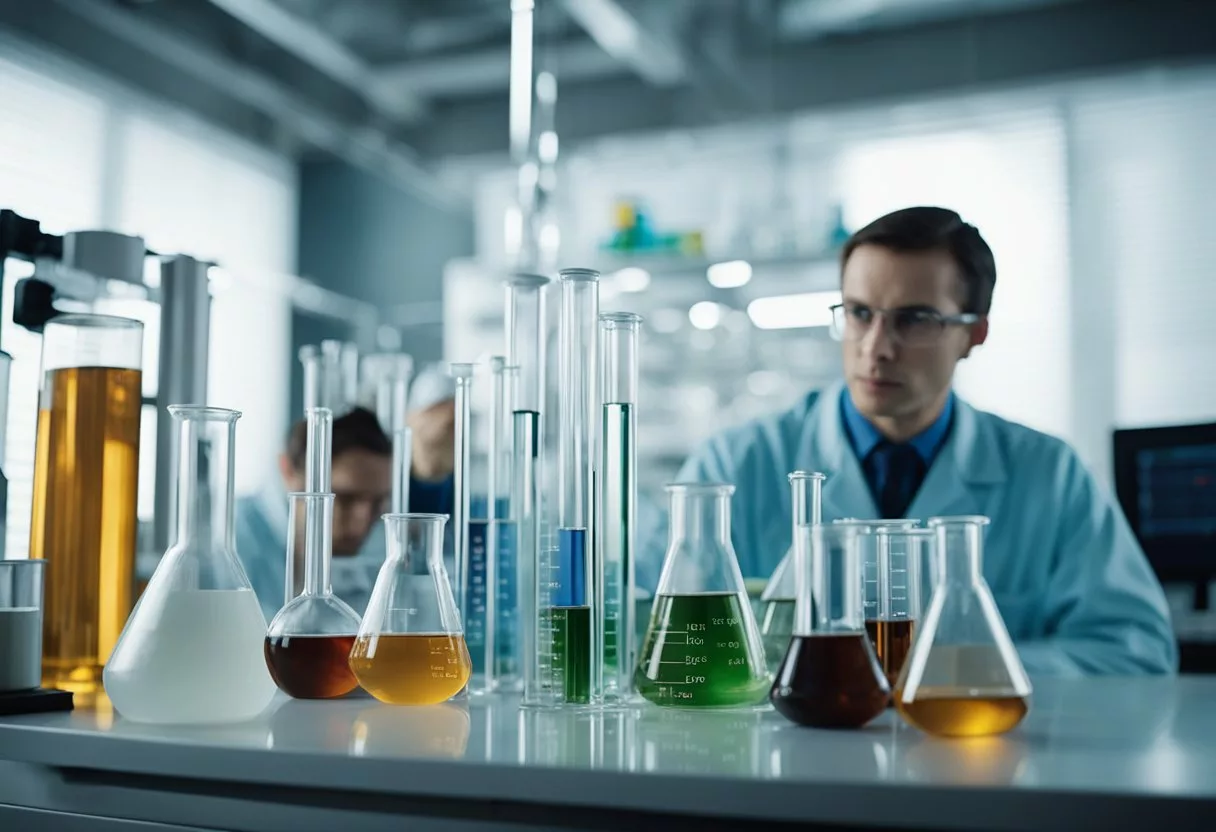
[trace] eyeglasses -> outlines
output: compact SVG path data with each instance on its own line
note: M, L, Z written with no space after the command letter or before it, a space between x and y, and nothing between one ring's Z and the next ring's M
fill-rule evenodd
M862 340L880 316L886 319L889 335L899 343L909 346L919 346L931 344L938 340L949 325L970 325L979 321L982 316L974 313L945 315L931 308L913 307L887 310L870 307L863 304L846 302L830 306L832 314L831 335L838 341L853 341Z

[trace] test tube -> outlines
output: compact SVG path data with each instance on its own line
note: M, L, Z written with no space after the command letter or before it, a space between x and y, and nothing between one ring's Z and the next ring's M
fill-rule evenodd
M337 340L328 339L322 341L320 345L321 361L321 379L320 388L321 405L327 407L336 412L340 412L344 410L342 377L343 367L342 359L343 343Z
M310 408L322 406L321 393L322 368L320 352L315 345L306 345L301 347L298 354L303 370L303 409L306 413Z
M342 403L344 408L353 408L358 402L358 384L359 354L357 345L351 342L344 342L341 346L340 358Z
M544 706L553 697L548 648L550 630L542 630L541 599L548 596L548 586L540 583L541 563L547 555L541 548L543 515L542 508L542 420L545 386L545 288L550 282L549 278L537 274L515 273L505 280L505 324L508 364L519 368L512 415L512 500L509 507L516 530L516 557L521 643L523 703L530 706Z
M495 685L498 690L518 690L521 679L521 639L519 634L518 567L517 545L518 531L513 508L514 456L512 429L519 367L507 365L502 368L501 393L496 392L493 410L498 433L497 453L490 485L495 499L494 519L498 527L496 556L497 596L497 651L495 661Z
M455 381L454 470L453 479L453 535L455 568L454 583L457 607L467 630L470 611L468 605L471 598L467 588L469 577L469 537L470 497L469 493L472 385L475 365L471 363L451 363L448 371Z
M631 694L636 648L635 604L633 597L634 571L634 527L636 516L636 414L638 379L638 343L642 318L634 313L618 312L601 314L599 320L600 377L602 405L598 493L601 507L596 523L597 545L596 605L602 634L602 655L595 657L600 664L605 702L620 702Z
M474 667L483 669L481 676L471 688L472 692L492 692L498 688L500 648L499 610L498 603L501 594L500 573L503 568L502 556L509 551L509 546L502 546L505 516L503 506L506 489L501 487L504 407L506 403L506 358L493 355L489 360L492 377L487 461L488 469L486 481L484 535L481 550L484 561L480 565L481 585L472 580L470 590L477 593L469 615L481 615L482 656L474 658ZM466 636L470 628L466 618Z
M597 434L594 418L598 406L597 370L598 272L586 269L568 269L560 271L561 309L559 320L559 400L560 418L558 426L558 543L555 563L551 564L548 616L552 635L552 667L554 686L561 686L558 704L596 704L601 697L600 668L594 657L603 652L598 623L590 605L596 594L594 561L592 502L595 475L594 452Z

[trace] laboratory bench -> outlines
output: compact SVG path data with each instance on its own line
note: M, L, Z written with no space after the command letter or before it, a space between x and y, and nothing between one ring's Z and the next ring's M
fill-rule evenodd
M936 740L907 727L890 711L862 731L821 731L795 727L770 710L698 712L639 707L594 712L523 710L512 696L474 697L430 707L393 707L362 696L326 702L277 699L256 722L205 728L147 726L127 722L101 704L64 713L0 718L0 830L287 830L664 829L802 828L1013 830L1216 829L1216 677L1037 680L1030 714L1017 730L1000 738Z

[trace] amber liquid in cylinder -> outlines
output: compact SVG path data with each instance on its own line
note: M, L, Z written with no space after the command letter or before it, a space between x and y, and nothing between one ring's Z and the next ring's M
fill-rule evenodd
M438 704L449 699L462 689L470 677L472 662L463 635L431 634L393 634L364 636L356 639L350 655L350 667L361 686L374 697L389 704L418 705Z
M912 645L915 629L915 622L909 619L887 620L875 620L871 619L866 621L866 629L888 682L893 690Z
M898 691L894 697L897 711L913 726L929 734L947 737L967 737L1003 734L1017 726L1029 711L1027 698L1011 694L980 697L963 697L946 690L938 692L922 688L914 702L902 702Z
M48 560L45 583L42 669L43 685L89 695L101 689L101 673L132 608L137 521L137 498L142 374L137 370L96 367L53 369L44 380L38 417L29 556Z

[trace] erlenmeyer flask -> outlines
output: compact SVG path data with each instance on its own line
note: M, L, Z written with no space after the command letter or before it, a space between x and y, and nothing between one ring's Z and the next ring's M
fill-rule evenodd
M772 574L761 596L761 611L760 631L765 650L767 664L770 669L778 668L785 656L794 627L796 597L796 584L793 566L794 541L799 525L818 525L821 521L821 505L822 483L827 478L823 474L797 471L790 474L792 527L791 546Z
M330 493L293 493L289 496L289 525L286 557L293 560L300 548L297 543L303 536L304 564L304 583L302 592L286 604L271 621L266 636L264 650L267 665L275 682L282 691L295 698L320 699L341 697L358 685L349 665L349 658L360 624L360 617L332 592L330 575L334 494Z
M889 701L889 688L864 627L860 540L864 530L855 524L803 525L796 529L794 569L798 595L794 635L784 660L777 672L770 696L776 710L795 723L818 728L859 728L884 711Z
M1013 729L1028 712L1031 685L981 571L983 527L990 521L984 516L932 518L928 525L936 531L937 576L935 588L896 686L895 704L903 719L927 733L944 736L975 736L997 734Z
M265 618L234 549L233 502L234 435L239 412L217 408L181 405L168 407L179 427L176 541L165 553L121 634L103 674L104 688L115 709L128 719L139 722L166 723L214 723L243 721L257 716L271 701L276 690L263 658Z
M444 702L464 688L471 674L471 659L443 559L443 534L448 515L411 513L384 515L388 555L379 573L350 657L350 666L361 686L376 698L389 704L428 705Z
M759 704L763 699L771 681L759 635L730 538L730 499L735 487L728 484L678 484L666 486L670 501L670 529L668 549L634 679L637 692L654 704L672 707L726 707Z

